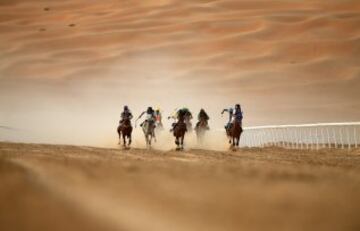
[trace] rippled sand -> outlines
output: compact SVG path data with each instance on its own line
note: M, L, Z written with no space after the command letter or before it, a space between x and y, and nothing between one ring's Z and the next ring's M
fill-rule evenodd
M212 93L225 94L231 99L237 98L250 104L257 98L256 104L267 107L263 94L273 93L273 100L284 107L288 107L285 96L301 109L312 112L314 116L341 108L347 112L347 118L351 120L359 117L359 104L351 99L359 96L360 36L360 1L288 1L236 1L232 0L196 1L155 0L137 1L100 1L66 0L61 2L33 0L27 1L0 1L0 50L0 75L1 81L16 79L45 82L57 80L56 84L67 84L71 81L80 81L85 85L90 81L110 85L116 82L118 89L143 88L144 80L151 78L147 84L156 91L164 87L161 83L168 81L174 84L187 80L180 87L191 86L210 88ZM314 112L314 105L322 105L322 112ZM336 119L336 115L329 115Z
M92 144L114 131L122 105L128 104L137 115L149 105L161 107L167 117L177 107L188 106L196 114L202 106L210 112L214 129L222 128L225 121L219 114L223 108L240 102L243 106L246 126L256 125L348 121L357 121L360 117L360 68L360 2L356 0L282 1L236 0L190 1L183 0L101 1L70 0L58 1L33 0L0 1L0 103L2 107L0 125L27 130L26 134L11 134L1 129L0 139L7 140ZM77 135L77 142L66 138L72 130L85 132ZM99 134L99 137L83 141L88 134ZM107 127L105 131L99 126L92 130L87 129L100 124Z
M243 149L237 152L222 152L202 150L190 150L182 152L134 149L128 150L94 148L90 147L30 144L0 143L0 230L157 230L195 230L291 230L338 231L359 230L360 224L358 217L360 210L360 150L321 150L317 151L289 150L271 148L259 149Z

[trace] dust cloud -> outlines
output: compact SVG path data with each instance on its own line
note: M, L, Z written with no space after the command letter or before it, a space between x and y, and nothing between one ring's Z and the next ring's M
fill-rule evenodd
M129 62L135 71L117 70L116 66L108 71L103 78L81 81L74 79L59 82L53 81L46 82L28 81L7 81L2 87L0 102L3 108L0 119L7 122L6 126L17 128L13 130L0 130L0 140L6 140L26 142L86 145L109 147L116 147L118 141L116 130L123 106L128 105L134 115L133 126L137 117L149 106L162 109L164 128L153 148L164 149L170 149L174 147L174 139L169 130L173 121L166 118L176 109L184 106L190 108L194 116L193 125L195 125L197 114L201 108L205 109L211 117L209 122L211 129L204 144L208 148L220 149L224 146L219 142L210 142L210 140L225 140L224 132L219 132L227 120L227 116L221 117L220 113L223 108L232 105L235 101L230 104L226 101L225 97L221 97L210 89L203 88L193 81L181 79L182 71L171 65L166 66L157 64L155 57L154 62ZM142 129L138 126L134 130L134 147L145 147ZM187 149L197 147L195 134L188 133L185 139ZM17 91L11 91L16 85ZM144 119L138 121L137 126ZM219 143L215 147L213 143ZM22 94L18 94L19 90Z

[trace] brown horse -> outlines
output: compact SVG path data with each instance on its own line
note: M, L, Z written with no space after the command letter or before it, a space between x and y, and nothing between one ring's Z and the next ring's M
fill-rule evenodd
M179 120L175 125L173 131L173 133L176 139L175 138L175 143L177 146L176 150L183 150L184 146L184 140L185 134L187 131L187 126L183 119L179 119Z
M208 129L209 131L208 125L206 120L203 119L199 121L195 128L195 131L197 136L197 140L199 144L202 144L204 139L205 133Z
M123 146L126 148L130 146L132 141L132 133L133 127L132 129L131 123L129 118L125 118L122 123L120 123L117 129L117 130L119 137L119 143L120 145L121 136L122 134L123 142ZM128 138L128 144L126 144L126 138Z
M233 149L239 147L240 139L240 137L243 131L241 124L239 121L235 120L230 126L230 128L227 128L226 131L229 138L229 142L231 145Z

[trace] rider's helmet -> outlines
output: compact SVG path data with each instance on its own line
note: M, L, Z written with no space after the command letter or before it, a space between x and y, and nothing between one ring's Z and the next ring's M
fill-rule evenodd
M155 113L160 113L160 108L158 106L155 111L157 112Z
M124 106L124 111L128 111L129 109L127 105Z
M235 106L235 110L238 110L236 111L241 110L240 104L236 104Z
M205 111L202 107L200 110L201 113L204 113Z
M153 108L151 106L147 108L147 113L150 114L154 112Z

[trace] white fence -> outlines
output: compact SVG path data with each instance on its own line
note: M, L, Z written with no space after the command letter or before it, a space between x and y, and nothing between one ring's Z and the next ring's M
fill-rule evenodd
M256 147L275 146L293 149L309 149L332 148L358 148L359 142L360 122L351 122L349 123L322 123L310 124L288 125L266 126L245 127L241 139L240 145L243 147Z

